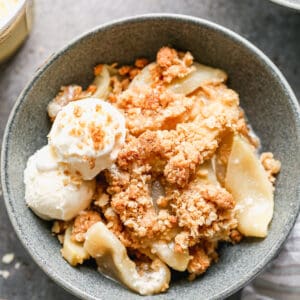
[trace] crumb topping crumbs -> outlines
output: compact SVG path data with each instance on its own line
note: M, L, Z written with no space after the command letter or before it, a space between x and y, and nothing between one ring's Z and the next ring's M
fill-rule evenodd
M76 242L84 242L86 233L89 228L96 223L101 221L101 217L100 214L95 211L91 210L86 210L88 211L83 211L75 218L72 229L71 239Z
M55 221L54 222L51 230L53 234L57 234L56 235L64 233L66 229L70 226L70 222L68 221L57 220Z
M151 70L153 82L158 82L169 83L178 78L183 78L194 70L192 66L193 61L193 57L190 52L182 53L177 52L176 50L168 47L163 47L158 51L156 60L157 64L153 66L152 70Z
M102 110L102 106L100 105L96 105L96 108L95 109L97 113L101 112Z
M88 161L89 162L89 166L91 170L92 169L95 167L95 158L86 156L85 154L83 157L84 162L85 161Z
M129 74L129 73L133 68L130 66L122 66L118 71L121 76L123 76Z
M77 105L75 105L74 108L73 113L76 118L77 118L81 117L82 113L82 109Z
M128 90L122 93L116 100L115 104L119 109L123 111L125 115L127 128L129 129L131 134L138 135L147 130L170 129L175 128L177 124L186 121L193 106L193 100L182 95L173 94L158 87L159 88L147 88L131 90Z
M175 253L189 252L190 258L187 269L190 281L205 272L210 265L218 260L217 248L220 240L238 244L243 236L238 230L234 198L223 186L222 174L216 174L220 184L210 183L208 170L201 169L204 163L209 162L218 154L218 166L226 167L230 151L228 139L232 138L234 134L240 134L257 148L259 141L252 135L239 104L238 94L222 83L207 82L188 95L170 92L167 87L174 79L182 79L195 70L193 56L188 52L180 52L166 46L158 51L155 63L149 66L152 84L146 87L130 86L131 82L149 62L146 58L137 59L133 66L125 65L118 68L116 63L110 66L110 90L107 100L122 112L126 121L126 141L120 150L115 164L110 168L103 171L97 178L97 192L91 206L70 222L55 221L51 231L61 237L68 226L73 225L71 240L84 243L86 231L95 223L101 221L114 233L134 257L138 272L143 273L146 267L144 251L150 251L153 241L173 242ZM80 120L79 127L70 131L70 135L81 136L86 128L91 137L95 151L104 149L106 137L102 127L92 122L88 124ZM85 92L78 86L63 87L55 101L61 105L95 92L96 87L91 85ZM275 160L271 152L261 154L260 160L268 174L270 182L274 183L276 174L280 171L280 162ZM157 180L163 188L163 192L155 200L152 196L152 186ZM81 174L72 175L65 171L66 181L80 184ZM91 169L95 167L95 159L84 155L83 160L88 161ZM104 66L100 64L94 68L95 77L100 75ZM108 126L113 123L112 115L107 115L105 121ZM82 112L74 106L74 117L80 117ZM76 145L80 150L87 141L83 140ZM102 106L96 106L96 112L101 112Z
M137 68L141 69L148 65L149 63L148 59L144 58L138 58L140 59L136 59L134 64Z
M103 64L98 64L98 65L94 67L94 75L96 76L100 75L103 69Z
M70 136L79 137L83 135L83 130L80 128L75 128L73 127L70 131L70 133L69 131Z
M262 153L260 157L261 162L268 175L270 181L273 185L275 182L275 177L279 172L281 168L281 164L280 161L275 159L273 153L269 152L264 152L266 153Z
M100 126L96 126L94 122L91 122L90 126L89 124L89 133L92 139L94 148L96 151L101 150L104 148L104 143L105 133L101 127Z

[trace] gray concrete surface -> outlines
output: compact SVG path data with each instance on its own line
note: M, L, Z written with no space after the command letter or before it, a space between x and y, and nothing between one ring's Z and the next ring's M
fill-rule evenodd
M35 4L35 20L33 30L29 38L17 54L6 63L0 66L0 141L1 141L8 115L18 95L33 75L35 71L49 55L62 47L65 43L79 34L107 21L122 17L151 12L168 12L185 14L205 18L230 28L248 39L266 53L282 71L300 100L300 13L278 6L266 0L206 0L198 1L187 0L183 1L175 0L101 0L63 0L37 0ZM11 274L6 280L0 274L0 299L14 300L57 299L75 299L52 281L39 269L19 242L8 219L1 194L0 197L0 270L8 270ZM11 264L2 264L1 259L4 254L13 252L16 256ZM239 299L238 294L230 299Z

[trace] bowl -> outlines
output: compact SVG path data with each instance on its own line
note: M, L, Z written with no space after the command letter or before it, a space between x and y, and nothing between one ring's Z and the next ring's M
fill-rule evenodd
M282 163L282 169L276 184L274 216L266 239L249 238L234 246L228 244L220 246L220 261L215 264L202 276L191 282L176 274L168 292L154 297L156 299L218 299L227 297L249 282L262 271L267 264L278 252L293 226L299 210L300 164L300 124L298 103L290 87L280 72L263 53L246 40L230 30L205 20L181 15L161 14L153 14L124 19L98 27L74 40L47 61L27 86L18 99L10 115L4 136L2 151L1 168L3 192L8 213L17 234L25 247L40 267L53 279L71 293L84 299L141 299L141 296L135 294L98 273L95 267L85 265L75 268L71 267L61 256L59 243L50 233L50 224L38 218L25 206L24 195L23 172L28 157L47 142L46 137L51 127L46 112L47 104L57 93L61 85L76 83L86 87L93 77L93 67L100 62L108 63L119 62L124 64L132 62L138 57L147 57L154 60L156 50L165 45L171 45L178 49L191 51L197 61L226 70L229 75L229 86L240 94L241 105L245 110L250 123L262 141L262 150L271 150Z
M288 8L300 11L300 0L269 0L271 1L282 6L288 7Z
M22 44L25 40L31 29L32 25L33 0L19 0L14 2L16 4L10 7L6 7L5 14L4 13L4 9L2 12L3 16L0 20L0 63L4 61L14 54L16 51Z

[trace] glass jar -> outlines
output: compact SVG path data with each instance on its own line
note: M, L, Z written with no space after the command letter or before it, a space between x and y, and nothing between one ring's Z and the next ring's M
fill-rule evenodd
M12 10L8 12L7 17L5 17L0 24L0 63L9 58L21 45L25 40L29 33L32 26L33 0L19 0L19 2Z

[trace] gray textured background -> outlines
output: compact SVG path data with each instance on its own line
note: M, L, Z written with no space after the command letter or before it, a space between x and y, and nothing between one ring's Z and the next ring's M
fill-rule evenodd
M107 21L127 16L153 12L167 12L191 15L208 19L225 26L235 31L248 39L266 53L280 69L286 77L297 96L300 100L300 13L278 6L266 0L181 0L116 0L112 1L106 0L36 0L35 5L35 20L33 30L25 44L11 60L0 66L0 142L2 142L2 136L9 113L18 95L33 75L35 71L49 55L62 47L65 43L79 34ZM0 299L19 300L50 299L71 299L75 298L51 281L35 264L19 242L10 224L4 205L0 187L0 270L9 270L10 276L6 279L0 278ZM2 263L1 259L4 253L15 253L15 258L13 262L7 265ZM20 263L20 269L15 268L16 263Z

